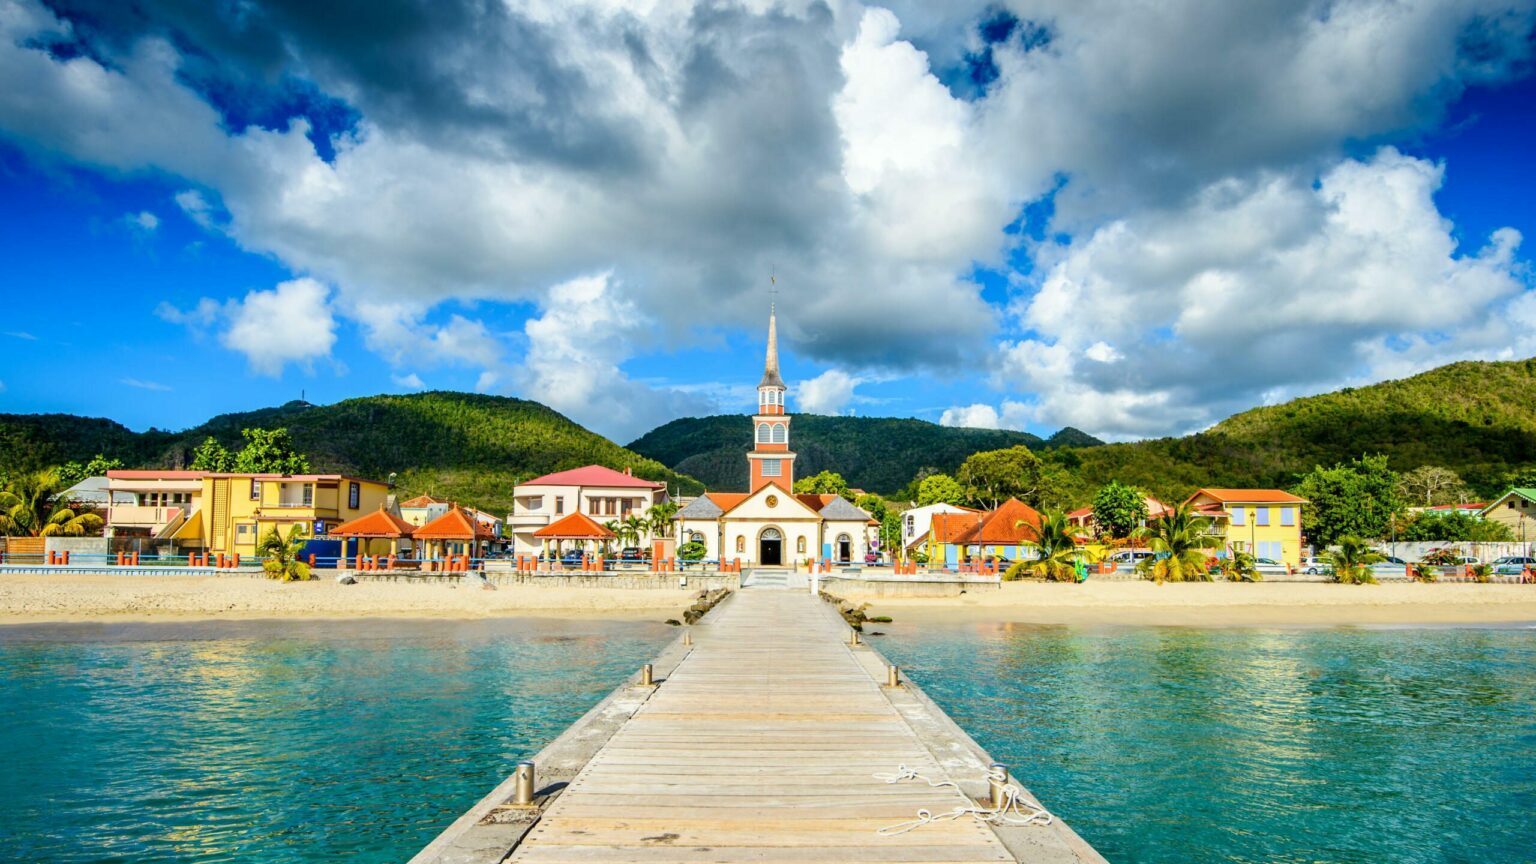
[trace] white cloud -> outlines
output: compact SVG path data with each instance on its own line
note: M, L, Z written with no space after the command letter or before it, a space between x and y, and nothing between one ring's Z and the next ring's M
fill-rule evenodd
M997 410L991 406L983 403L975 403L965 406L958 406L945 409L940 418L940 425L952 427L984 428L991 429L999 428L1000 420Z
M800 383L793 390L802 411L813 414L839 414L853 400L855 389L863 380L840 369L829 369L816 377Z
M426 385L416 373L410 373L405 375L394 375L390 378L396 386L402 387L408 389L423 389Z
M985 403L974 403L964 406L956 406L945 409L941 415L939 423L944 426L974 428L1023 430L1034 419L1035 409L1029 404L1013 400L1002 400L1001 410Z
M1463 354L1498 356L1536 352L1536 336L1507 324L1533 306L1514 256L1520 235L1509 229L1499 230L1481 250L1464 255L1432 198L1444 174L1440 166L1384 149L1368 161L1343 160L1313 183L1304 175L1269 175L1248 183L1225 181L1210 185L1183 208L1154 210L1118 221L1058 250L1038 290L1021 309L1022 323L1039 336L1006 344L1000 380L1039 395L1042 418L1118 437L1165 434L1199 428L1248 405L1367 380Z
M28 332L22 331L7 331L5 335L25 341L37 341L38 337Z
M215 217L214 208L200 191L190 189L175 193L174 201L184 214L196 224L206 229L211 229L215 227L214 223Z
M279 377L287 363L306 365L312 361L329 356L335 340L336 323L328 305L328 289L314 279L302 278L281 283L271 290L249 292L242 301L232 302L226 310L229 325L219 338L222 344L245 355L253 370L261 374Z
M627 376L619 366L632 355L653 324L622 294L609 272L572 279L549 289L541 305L543 315L525 323L529 351L518 371L518 383L524 395L555 408L580 423L624 442L681 413L709 407L698 396L667 388L652 388Z
M155 314L163 320L176 324L181 324L198 331L215 323L224 311L222 305L212 298L204 297L190 310L182 310L167 301L163 301L156 306Z
M157 392L168 392L172 390L170 386L157 382L128 377L119 379L119 383L129 387Z
M150 211L141 211L137 213L128 214L123 217L123 221L131 230L143 234L150 234L157 230L160 224L160 218Z

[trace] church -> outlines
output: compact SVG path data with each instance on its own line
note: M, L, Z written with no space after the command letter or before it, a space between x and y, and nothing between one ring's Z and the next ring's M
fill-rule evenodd
M863 562L875 529L869 514L838 495L793 494L796 455L791 448L791 417L786 408L787 389L779 370L775 311L771 309L764 374L758 388L758 412L752 416L753 437L751 450L746 453L748 492L709 492L691 501L677 514L679 543L694 541L705 544L707 560L740 560L742 564L763 567L789 566L819 558L841 563Z

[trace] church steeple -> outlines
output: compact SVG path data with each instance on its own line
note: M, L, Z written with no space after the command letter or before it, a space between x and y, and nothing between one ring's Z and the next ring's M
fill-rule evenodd
M771 387L784 388L785 386L780 373L776 329L776 311L774 305L771 305L764 375L759 387Z
M750 486L753 491L771 483L788 490L793 487L795 454L790 450L789 439L790 417L786 413L785 397L788 392L780 371L777 340L776 311L771 304L764 374L758 388L758 409L753 419L753 450L748 454Z

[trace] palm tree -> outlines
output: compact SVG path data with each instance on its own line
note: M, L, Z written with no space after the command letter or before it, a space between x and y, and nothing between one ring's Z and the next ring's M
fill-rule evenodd
M613 538L622 543L625 536L625 530L617 520L607 520L602 526L616 536ZM610 547L611 541L605 539L602 545L605 552L610 551Z
M674 523L673 521L679 509L677 505L670 501L663 501L653 505L646 511L648 526L654 536L668 538L672 536Z
M1154 579L1160 586L1165 581L1210 581L1208 550L1219 547L1221 543L1220 539L1208 533L1213 520L1196 515L1187 502L1166 511L1162 517L1152 520L1134 532L1134 536L1145 539L1155 555L1142 561L1138 566L1145 576Z
M1344 584L1376 584L1376 580L1371 565L1386 560L1384 556L1374 550L1365 539L1354 536L1343 536L1338 539L1336 548L1323 553L1320 557L1332 567L1335 581Z
M650 529L650 522L645 517L637 515L630 515L620 520L620 526L623 532L622 537L627 537L632 541L631 545L639 545L643 536Z
M55 469L47 469L16 477L0 493L0 534L19 536L81 536L99 531L104 523L101 517L89 511L75 512L59 496L67 487Z
M1080 544L1080 529L1071 523L1065 512L1047 510L1040 514L1040 524L1036 526L1024 520L1016 521L1014 528L1029 527L1039 556L1034 560L1016 562L1004 575L1004 579L1011 581L1026 572L1051 581L1076 581L1076 566L1079 561L1093 563L1103 557L1104 547L1098 544Z
M1238 549L1228 549L1226 557L1221 560L1220 569L1224 576L1231 581L1261 581L1262 577L1257 568L1255 557L1248 552Z
M291 528L287 537L283 538L275 526L262 538L256 549L264 558L262 567L269 577L283 581L306 581L311 575L309 566L300 559L300 554L308 539L303 524L295 524Z

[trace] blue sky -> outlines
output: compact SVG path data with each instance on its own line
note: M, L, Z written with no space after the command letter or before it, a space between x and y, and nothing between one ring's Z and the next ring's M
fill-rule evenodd
M1350 2L1233 4L1179 0L1130 12L1092 3L821 4L517 3L471 14L472 4L376 4L319 16L302 3L255 2L237 19L221 8L0 0L0 76L15 84L0 100L1 412L70 412L171 429L304 396L314 402L425 389L478 391L535 398L622 442L673 416L746 411L761 367L769 272L774 273L794 408L1050 431L1069 424L1113 440L1194 431L1250 405L1403 375L1455 360L1536 355L1536 306L1528 238L1536 235L1536 103L1531 2ZM89 376L57 374L83 362Z

